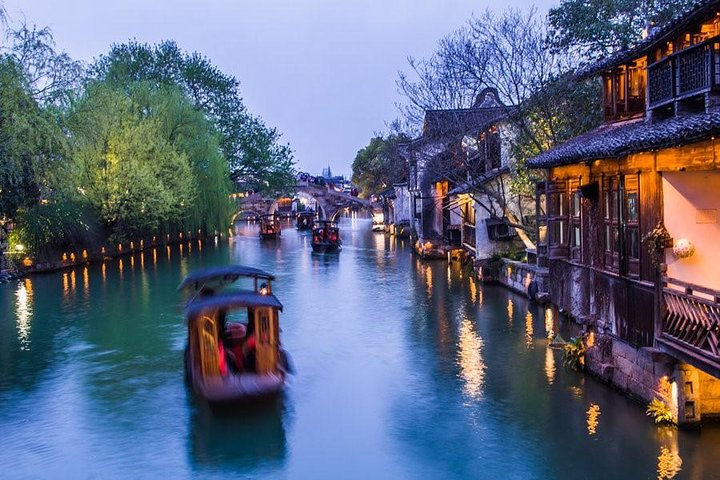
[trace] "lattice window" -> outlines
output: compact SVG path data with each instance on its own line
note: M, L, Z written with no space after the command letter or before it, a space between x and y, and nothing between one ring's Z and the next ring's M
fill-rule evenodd
M708 86L708 65L709 45L704 45L699 47L690 49L681 53L678 58L678 72L679 80L678 85L680 95L681 94L704 88Z
M649 103L654 104L673 98L673 65L671 59L667 59L658 64L652 66L648 68L649 77L648 81L649 95Z

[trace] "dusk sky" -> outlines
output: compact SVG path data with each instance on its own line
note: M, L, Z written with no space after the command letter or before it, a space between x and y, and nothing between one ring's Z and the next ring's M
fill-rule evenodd
M51 28L59 50L64 50L74 58L88 62L109 50L111 44L134 39L140 42L156 43L166 39L174 39L183 50L200 52L224 72L234 75L241 83L241 93L249 110L283 133L283 140L294 150L298 170L318 174L329 164L335 174L350 175L352 162L358 150L366 145L374 132L385 130L385 123L399 116L395 104L401 100L395 84L398 70L407 70L407 56L423 57L431 55L439 38L463 24L474 13L481 13L487 8L525 7L529 4L520 0L500 2L460 0L436 1L408 0L367 1L293 0L207 0L203 2L180 0L3 0L12 24L24 18L28 24ZM545 0L535 4L543 14L558 1Z

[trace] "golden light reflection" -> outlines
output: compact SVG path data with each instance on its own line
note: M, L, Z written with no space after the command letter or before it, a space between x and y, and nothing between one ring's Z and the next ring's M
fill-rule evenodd
M202 240L198 240L198 251L202 251L203 242Z
M477 302L477 296L478 292L477 287L475 280L472 276L470 276L469 281L469 286L471 298L472 302L475 303Z
M166 247L167 259L170 260L171 258L171 247L169 245Z
M544 314L544 319L546 334L547 338L551 340L555 337L554 326L554 317L553 312L551 308L546 308Z
M104 284L107 280L106 264L105 261L103 261L101 267L101 274L103 282Z
M156 266L157 266L157 248L153 248L153 265Z
M554 383L556 371L556 367L554 354L551 348L546 348L545 363L545 372L548 384L552 385Z
M123 277L123 271L124 267L123 260L121 259L119 259L118 269L120 278L122 279Z
M572 386L571 388L570 386L570 391L573 396L577 398L582 398L583 393L583 389L581 387L577 386Z
M657 471L658 475L658 480L667 480L675 478L681 470L682 464L682 460L677 451L673 451L664 446L661 446L660 453L658 457Z
M592 436L596 434L597 428L599 422L598 418L601 413L600 406L596 404L592 404L587 412L587 424L588 434Z
M75 270L72 270L70 273L69 277L70 279L70 290L74 293L76 289L76 274Z
M432 278L432 270L429 266L425 266L425 270L426 284L428 295L432 295L432 285L433 287Z
M477 301L478 305L482 305L483 303L484 298L483 297L483 291L484 290L480 289L478 291L478 299Z
M131 269L134 269L135 263L134 255L131 255L130 258L130 265Z
M145 267L144 264L144 260L145 254L146 253L142 252L140 254L140 267L143 272Z
M512 301L512 299L508 299L507 311L508 315L508 324L512 324L514 309L514 305Z
M525 326L526 348L533 348L533 337L534 333L533 324L533 315L529 310L525 317Z
M460 372L461 377L464 382L464 390L467 395L474 399L481 399L485 373L485 366L482 351L484 344L483 340L474 330L473 325L468 319L464 319L460 326L458 350L458 362L461 369Z
M63 294L66 298L69 294L69 290L70 290L69 286L69 282L68 273L64 272L62 276L63 282Z
M16 297L16 301L17 319L16 323L18 332L18 340L20 344L20 349L25 351L30 349L30 337L33 302L33 289L31 280L26 278L23 282L19 283L15 293Z
M189 255L192 251L192 244L189 240L188 242L188 253Z
M83 270L83 291L86 297L89 293L89 271L88 267L84 267Z
M184 250L182 242L180 245L179 243L179 252L181 257L183 256Z

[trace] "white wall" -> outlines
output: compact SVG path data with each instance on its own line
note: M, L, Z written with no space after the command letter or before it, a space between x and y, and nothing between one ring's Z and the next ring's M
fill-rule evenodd
M406 185L396 185L394 188L396 197L394 200L394 218L390 220L394 223L397 224L404 221L409 222L411 218L410 209L410 194Z
M670 249L666 250L667 276L720 291L720 224L718 220L720 213L720 171L708 172L676 172L663 174L663 188L664 222L667 229L675 241L681 238L688 238L695 246L695 254L689 258L677 259ZM707 223L707 214L716 216L713 223Z

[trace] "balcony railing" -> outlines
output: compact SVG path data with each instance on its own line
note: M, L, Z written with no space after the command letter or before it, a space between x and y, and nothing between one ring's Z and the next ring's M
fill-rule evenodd
M648 82L649 104L650 108L660 106L674 100L683 98L720 87L720 35L680 51L648 66Z
M698 360L716 365L720 364L720 292L668 278L664 282L665 287L663 294L664 306L661 325L660 340L672 344L685 353Z

